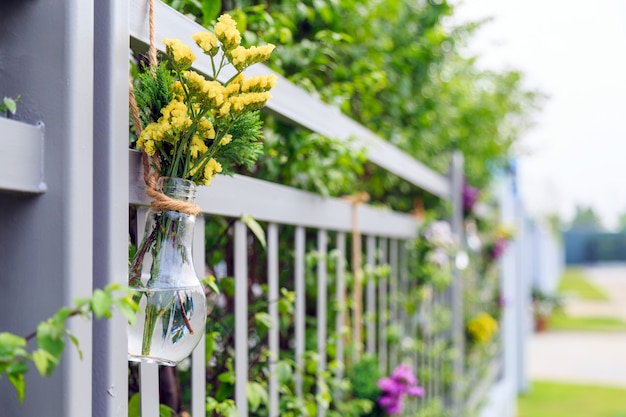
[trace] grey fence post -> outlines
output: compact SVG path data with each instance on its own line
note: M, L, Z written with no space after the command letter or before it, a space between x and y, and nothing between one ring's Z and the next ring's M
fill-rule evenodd
M129 185L128 148L128 38L128 3L124 0L102 0L95 2L94 99L94 111L97 116L94 120L93 138L94 148L94 206L93 239L94 261L93 269L94 287L101 288L111 283L127 284L128 250L125 244L128 240L128 189ZM128 381L126 320L116 312L110 320L95 320L93 334L93 355L92 416L115 417L127 414L128 402Z
M269 417L279 417L279 383L276 371L280 353L279 338L279 313L278 309L279 295L279 240L278 225L274 223L268 224L267 237L268 267L268 287L269 313L273 326L269 329L268 341L270 354L269 361Z
M235 375L236 379L235 388L235 403L240 416L244 417L248 415L247 389L248 381L248 361L249 357L248 338L248 282L247 229L246 224L238 220L235 224L235 245L234 250L235 256L234 267L235 289Z
M45 122L44 157L44 177L49 190L41 195L0 194L0 311L0 329L23 335L30 333L36 326L64 305L71 305L75 297L89 296L92 291L93 200L92 195L93 169L92 146L93 124L93 36L94 0L49 0L32 2L12 1L0 3L0 91L3 96L22 96L17 115L18 119L34 124L40 121ZM91 415L92 322L78 319L69 321L68 326L79 341L83 352L83 360L69 343L59 366L51 378L41 378L33 368L26 377L26 396L24 405L19 405L16 393L4 377L0 384L0 402L3 416L83 417ZM16 159L12 161L16 166L24 162Z
M462 416L463 401L464 403L463 394L466 382L464 372L464 330L463 297L463 287L462 276L459 270L454 267L454 275L452 289L452 303L453 311L452 336L453 344L457 353L453 365L454 374L453 401L453 415L457 417ZM453 155L449 173L451 182L450 193L450 199L452 208L451 219L451 224L452 230L461 246L464 240L462 186L463 188L463 155L457 151Z

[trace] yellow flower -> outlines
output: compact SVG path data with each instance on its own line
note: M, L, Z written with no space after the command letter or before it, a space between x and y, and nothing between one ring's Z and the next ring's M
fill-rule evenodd
M218 115L221 117L227 116L230 112L231 104L230 102L226 102L220 107Z
M271 44L260 46L251 46L248 50L245 47L239 46L230 51L230 58L233 66L240 71L253 64L265 61L270 57L273 50L274 50L275 46Z
M185 83L189 89L195 92L204 91L206 87L205 86L207 80L200 74L192 70L184 71L182 75L185 81Z
M242 83L241 92L257 92L268 91L276 85L276 77L273 73L268 75L254 76L246 80Z
M255 110L260 108L271 98L271 94L268 92L262 92L258 93L245 93L229 98L229 102L231 103L231 110L236 112L240 112L244 110Z
M206 165L204 171L204 184L208 186L211 184L211 179L215 177L218 173L222 172L222 165L213 158L211 158Z
M199 32L192 35L193 39L200 48L207 54L211 56L215 56L219 50L217 37L213 34L205 31L206 32Z
M162 141L164 136L166 132L161 128L160 123L156 122L149 124L142 132L139 137L137 141L137 147L140 149L144 149L149 155L153 155L156 151L156 142Z
M205 85L207 91L203 91L206 95L206 96L211 102L214 107L219 107L224 103L225 99L225 88L219 82L215 81L208 81Z
M189 68L196 58L191 48L178 39L171 39L167 38L162 40L163 44L166 45L166 53L172 57L175 65L180 69L185 69Z
M180 101L183 101L184 97L184 90L182 84L178 79L171 84L170 89L171 90L173 94L173 98Z
M162 118L164 121L168 121L172 128L179 131L187 128L191 126L192 122L191 118L189 117L188 110L187 106L181 101L176 100L172 100L162 111ZM179 139L177 136L174 141L178 141Z
M198 123L198 132L205 138L210 139L214 139L216 135L213 124L211 121L206 118L203 117Z
M219 144L220 146L224 146L228 144L232 141L232 135L228 134L227 134L225 135L224 135L222 139L221 139Z
M151 140L149 140L144 143L144 149L147 154L152 156L153 155L155 154L156 150L155 142Z
M229 14L224 14L218 18L218 22L214 28L215 34L218 39L222 44L226 50L231 50L235 48L240 44L241 40L241 36L239 32L236 27L236 23Z
M203 154L208 151L208 148L204 142L198 135L199 134L195 134L192 139L192 140L190 148L190 154L192 159L196 159Z
M473 340L481 344L485 344L490 341L498 330L498 323L492 316L485 312L481 312L467 323L467 330Z

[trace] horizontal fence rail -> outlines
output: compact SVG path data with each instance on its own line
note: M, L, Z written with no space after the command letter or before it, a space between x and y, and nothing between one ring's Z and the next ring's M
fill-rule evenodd
M205 213L229 217L240 217L245 214L252 216L256 220L314 228L323 228L331 230L348 232L352 230L352 205L346 200L323 197L312 193L265 181L238 175L232 177L220 176L212 180L211 187L198 187L196 202ZM415 236L417 224L414 216L361 204L358 211L359 229L360 233L407 239ZM145 194L140 154L135 151L129 151L130 176L129 200L130 204L149 205L149 199Z

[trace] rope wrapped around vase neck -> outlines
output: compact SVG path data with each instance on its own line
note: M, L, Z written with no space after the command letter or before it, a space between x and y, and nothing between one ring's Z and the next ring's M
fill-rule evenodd
M160 212L173 210L190 215L197 215L201 211L200 207L193 203L174 199L166 195L157 189L157 183L160 176L159 172L161 167L158 155L155 154L152 158L154 169L150 167L150 157L143 148L141 149L143 172L143 176L146 187L146 194L152 199L150 203L152 210ZM155 36L155 25L154 0L149 0L149 40L150 42L148 55L150 72L154 76L157 65L157 54ZM142 128L138 106L135 98L133 85L131 80L129 80L129 102L137 136L141 136Z

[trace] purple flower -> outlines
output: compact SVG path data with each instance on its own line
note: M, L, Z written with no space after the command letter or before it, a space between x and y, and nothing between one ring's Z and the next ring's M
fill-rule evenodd
M417 379L413 373L412 369L406 365L402 364L397 366L390 377L381 378L376 384L383 392L381 396L378 400L378 404L383 408L386 414L391 415L402 413L403 407L403 400L405 396L420 396L424 395L424 389L417 385Z
M490 250L490 254L492 258L492 259L496 260L497 259L502 255L505 250L507 246L508 241L506 239L502 238L496 238L495 243L494 241L493 245Z
M464 213L468 214L471 212L475 204L478 199L481 191L477 188L470 186L464 178L463 187L463 203Z

